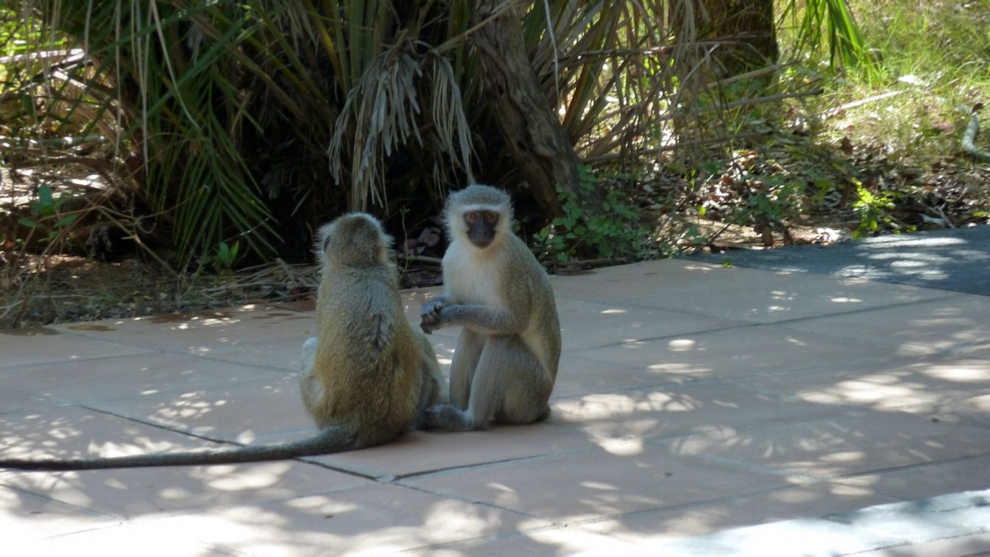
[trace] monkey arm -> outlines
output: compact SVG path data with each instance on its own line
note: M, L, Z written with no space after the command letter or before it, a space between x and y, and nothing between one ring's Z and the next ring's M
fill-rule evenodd
M529 324L529 311L518 309L514 311L506 311L482 305L455 304L442 308L439 312L437 322L434 328L441 328L451 326L461 326L486 335L507 335L520 334L526 330Z
M424 333L431 334L433 330L447 326L440 323L440 313L445 307L457 304L458 302L457 298L449 294L444 294L435 298L424 304L421 310L421 322L420 326Z

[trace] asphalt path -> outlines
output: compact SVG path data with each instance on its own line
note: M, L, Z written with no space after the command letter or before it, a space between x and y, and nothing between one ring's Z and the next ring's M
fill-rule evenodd
M966 293L990 296L990 225L938 231L891 235L873 238L840 242L826 246L812 245L794 246L770 250L735 250L720 254L698 254L690 257L714 263L730 263L734 266L771 270L815 273L924 287Z

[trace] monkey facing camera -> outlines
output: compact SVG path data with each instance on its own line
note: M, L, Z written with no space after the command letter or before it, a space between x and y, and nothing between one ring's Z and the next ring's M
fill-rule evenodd
M561 349L560 327L553 292L547 274L528 248L510 229L513 216L511 201L507 194L491 186L473 185L449 196L445 210L446 225L450 243L442 262L444 293L425 304L421 311L421 327L426 334L443 327L461 326L462 330L452 361L450 373L450 403L434 405L426 409L422 425L424 429L459 430L482 430L492 423L528 424L545 419L550 413L548 402L556 377Z
M0 459L0 469L70 470L239 463L311 456L358 449L381 444L417 427L426 408L449 401L433 348L424 334L413 329L405 318L398 289L397 271L391 259L391 240L378 221L368 214L347 214L320 228L316 250L323 267L316 311L316 337L307 340L302 346L302 373L300 379L303 404L321 431L313 437L295 442L193 452L159 453L112 458L53 460Z

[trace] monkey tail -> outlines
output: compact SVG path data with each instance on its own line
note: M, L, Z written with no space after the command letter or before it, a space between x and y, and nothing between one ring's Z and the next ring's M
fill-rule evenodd
M293 442L247 446L201 451L191 451L172 453L157 453L108 458L68 459L0 459L0 469L42 471L60 471L199 465L230 464L290 459L301 457L328 454L361 448L352 428L334 425L321 430L316 436Z

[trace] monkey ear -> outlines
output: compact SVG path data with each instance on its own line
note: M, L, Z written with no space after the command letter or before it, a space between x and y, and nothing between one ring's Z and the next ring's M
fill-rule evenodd
M319 264L324 265L327 263L327 251L330 246L330 238L331 224L325 224L317 230L313 246L313 251Z

